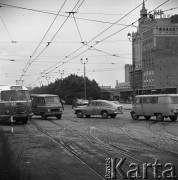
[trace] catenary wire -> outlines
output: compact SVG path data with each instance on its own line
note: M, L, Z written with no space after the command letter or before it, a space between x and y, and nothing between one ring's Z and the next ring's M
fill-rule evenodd
M58 16L58 15L62 9L64 5L66 2L66 0L64 0L63 4L62 5L54 19L49 27L46 32L42 39L38 45L33 53L30 57L29 61L28 61L26 66L25 67L21 76L20 79L21 80L23 76L26 72L27 71L29 66L33 63L34 59L32 62L30 62L32 58L38 49L44 39L49 31L56 20Z
M51 15L56 15L56 13L52 13L45 11L33 9L23 7L11 5L3 3L0 3L2 5L15 8L20 9L31 11L42 13L45 13ZM76 19L88 21L100 23L109 24L113 24L113 23L105 21L91 19L78 17L75 17ZM119 25L126 26L128 25L124 24L117 24L117 23L114 25L118 25L121 26ZM67 15L63 15L59 14L58 16L67 17ZM71 15L69 18L73 18Z
M127 28L128 27L125 27L121 29L122 30L117 31L114 33L108 36L101 40L99 41L101 42L113 36L118 33ZM73 58L72 58L65 62L68 62L74 59L84 53L88 51L91 47L90 45L90 48L89 48L86 50L77 55ZM148 13L150 13L161 6L169 1L170 0L168 0L166 1L157 7L153 9L153 10ZM56 66L54 69L46 73L47 74L48 74L57 68ZM133 24L137 22L139 20L137 20L133 23L131 24ZM93 47L94 46L98 43L96 43L93 45L92 46ZM63 65L64 63L58 66L58 67ZM133 11L132 9L131 13ZM141 5L137 6L138 7Z
M4 21L0 15L0 18L8 34L11 41L12 43L13 41L11 34L10 34Z
M104 30L97 35L89 41L87 42L89 43L101 35L112 27L117 23L127 16L136 9L142 5L142 3L140 4L135 8L127 13L127 14L122 17L114 23ZM56 65L64 61L64 60L72 55L81 49L86 45L84 43L83 45L71 53L67 56L65 56L67 57L63 59L56 63L52 66L48 68L45 70L43 71L47 71L50 70L48 73L52 71L50 69L54 67L55 67L54 70L55 68L56 70ZM128 27L132 25L133 23L130 25L126 27ZM88 50L91 48L86 49ZM147 1L149 0L144 0ZM78 57L78 56L74 56L77 57ZM85 50L84 52L86 52ZM81 54L80 52L79 56L80 54Z

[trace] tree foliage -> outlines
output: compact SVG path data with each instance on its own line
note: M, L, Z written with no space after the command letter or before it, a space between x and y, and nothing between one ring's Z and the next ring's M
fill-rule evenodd
M75 98L84 98L84 79L82 76L78 76L74 74L72 74L62 80L61 79L57 79L54 83L51 83L47 86L37 87L32 90L31 93L53 94L59 95L59 97L65 100L68 98L74 99ZM100 98L101 90L96 81L94 80L89 80L86 76L86 95L87 99L92 98L92 99L96 99Z

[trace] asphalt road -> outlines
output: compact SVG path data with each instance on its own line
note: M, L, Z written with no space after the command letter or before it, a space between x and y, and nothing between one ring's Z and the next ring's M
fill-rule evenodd
M177 132L178 122L171 122L168 118L163 122L157 122L154 117L149 121L142 118L136 121L133 121L130 116L130 112L131 104L123 104L124 114L118 114L116 118L101 119L101 116L96 116L89 118L77 118L71 106L65 106L63 116L60 121L52 117L47 120L43 120L38 116L34 116L33 120L24 125L14 124L14 134L12 137L10 127L7 125L3 125L3 129L9 137L9 142L14 152L20 152L23 145L23 151L19 166L22 170L26 167L24 172L28 174L30 168L30 176L34 179L44 178L43 179L98 179L112 178L121 179L135 177L135 179L156 179L159 175L163 180L167 177L178 176L178 136Z

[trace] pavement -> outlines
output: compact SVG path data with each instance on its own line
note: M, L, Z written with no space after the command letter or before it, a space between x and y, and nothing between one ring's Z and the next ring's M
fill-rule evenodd
M167 132L173 135L178 137L178 119L177 121L167 125L164 127Z

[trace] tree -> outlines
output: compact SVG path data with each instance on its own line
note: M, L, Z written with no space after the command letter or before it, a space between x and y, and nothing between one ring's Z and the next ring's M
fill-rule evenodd
M53 83L51 83L47 86L38 87L32 90L31 92L34 93L41 93L54 94L59 95L60 98L65 99L84 98L84 79L82 76L78 76L74 74L72 74L62 80L58 79ZM100 98L101 90L96 81L94 80L89 80L86 76L86 93L87 99L96 99Z

